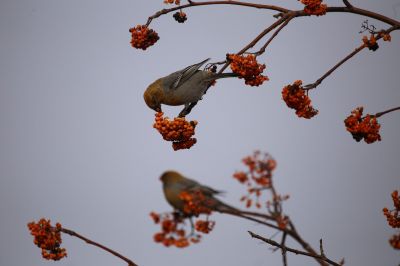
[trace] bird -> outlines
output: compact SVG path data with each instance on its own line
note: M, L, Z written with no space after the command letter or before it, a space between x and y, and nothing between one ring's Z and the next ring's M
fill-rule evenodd
M208 58L198 63L197 63L158 79L149 85L143 94L144 100L147 106L157 112L162 112L161 105L163 104L173 106L177 106L184 105L184 109L179 113L179 117L184 117L191 112L192 109L203 96L214 80L222 78L233 77L237 77L237 74L233 73L216 73L206 70L200 70L200 67L210 60L210 58Z
M223 193L222 191L216 190L208 186L203 185L196 181L186 177L176 171L168 170L163 173L160 177L160 179L163 184L163 189L164 195L168 203L177 211L183 214L191 216L189 214L185 213L184 209L185 201L181 197L181 193L184 192L192 193L199 192L205 197L202 203L207 208L213 211L222 212L239 212L237 209L224 203L216 198L214 197Z

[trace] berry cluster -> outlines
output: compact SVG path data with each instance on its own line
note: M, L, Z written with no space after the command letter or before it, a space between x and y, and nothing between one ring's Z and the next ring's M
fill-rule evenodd
M241 197L240 201L245 203L246 208L250 208L254 205L257 209L262 207L260 198L263 191L270 190L272 194L272 199L264 201L269 213L273 218L279 227L285 229L289 221L287 217L282 212L282 202L288 199L290 195L281 195L277 194L273 186L272 178L273 172L276 167L276 161L267 153L262 154L257 150L253 155L243 158L242 161L248 169L248 171L238 171L233 174L233 177L241 183L247 186L247 194Z
M230 61L230 67L234 73L238 74L239 78L243 78L245 80L245 84L252 86L257 86L261 85L264 81L269 80L267 76L263 76L262 73L266 67L265 64L259 64L257 61L255 56L250 54L246 56L240 55L231 54L227 54L227 60Z
M393 191L391 195L392 197L394 208L393 210L388 210L388 208L383 208L383 213L386 217L388 224L393 228L400 228L400 198L399 193L397 190ZM400 249L400 232L398 232L398 234L393 235L389 240L390 245L395 249Z
M190 215L198 216L201 214L205 214L210 215L212 211L210 208L212 206L212 202L208 201L205 195L200 191L186 192L188 191L182 191L179 195L180 199L184 202L184 205L183 210L185 214Z
M379 32L378 35L380 38L381 36L384 41L389 41L390 43L391 39L391 35L388 33L387 33L383 30Z
M140 49L145 50L149 47L155 44L159 39L158 33L151 29L150 29L145 25L137 25L136 27L128 29L131 34L131 46L137 49Z
M280 214L275 217L275 218L279 228L284 229L286 228L289 222L289 221L288 217L281 214Z
M314 109L311 104L311 100L305 92L301 86L303 81L297 79L292 85L288 85L283 88L282 93L282 98L286 103L288 107L296 110L296 116L305 118L309 119L318 114L318 110Z
M150 215L155 223L156 224L160 224L161 228L161 232L154 234L154 241L157 243L161 243L167 247L174 246L180 248L188 247L190 243L185 230L182 228L180 228L184 226L184 220L180 214L176 213L168 214L159 214L152 212Z
M305 13L309 15L317 15L315 16L325 15L326 13L327 6L326 4L322 4L322 0L299 0L297 1L301 1L301 3L305 5L304 10Z
M289 199L289 195L281 195L277 194L272 197L272 200L267 200L266 205L269 210L273 205L278 203L280 204L284 201Z
M371 34L369 40L367 36L363 36L362 40L366 48L367 46L369 50L376 51L379 47L379 46L374 35L375 34ZM390 34L389 37L390 39ZM388 38L387 36L386 39Z
M173 16L175 20L179 23L183 23L187 20L187 16L186 15L183 11L181 11L174 13L174 15Z
M391 210L386 209L388 208L383 208L383 212L387 219L389 226L393 227L394 228L400 228L400 197L397 190L391 193L393 202L395 209Z
M38 223L32 222L28 223L28 227L31 233L34 237L34 244L38 246L38 247L42 249L42 257L48 260L52 260L56 261L61 259L67 256L66 249L64 248L60 248L62 241L60 232L61 228L61 224L57 223L55 227L51 227L50 220L48 220L41 218Z
M200 233L207 234L212 231L215 224L215 221L209 221L208 218L205 220L197 220L193 228L193 224L192 225L191 233L187 235L185 228L185 217L180 213L175 212L171 213L158 214L154 212L151 212L150 215L153 220L156 224L160 224L161 232L156 233L153 238L156 243L160 243L167 247L174 246L179 248L183 248L187 247L191 244L199 243L202 237L202 235L194 232L193 230L195 230Z
M395 249L400 249L400 233L396 235L394 235L390 238L392 239L389 239L389 242L391 246Z
M164 3L167 4L171 4L180 5L180 0L164 0Z
M155 122L153 127L157 129L160 134L162 135L164 140L169 141L173 141L172 146L174 150L187 149L191 148L196 142L196 138L191 138L195 133L195 128L197 124L197 121L187 121L183 118L178 117L171 120L167 117L164 118L162 112L157 112L155 115Z
M212 231L215 225L215 221L201 220L197 220L195 224L195 227L196 231L201 232L205 234L207 234Z
M365 142L369 144L374 142L378 140L379 141L382 139L379 133L380 125L375 117L368 114L364 117L362 117L363 111L363 107L358 107L352 111L350 116L347 117L344 121L346 128L352 135L354 139L358 142L364 139Z
M246 207L249 208L253 205L253 201L252 197L255 197L255 205L257 208L261 208L260 198L262 191L270 188L272 184L272 173L276 166L276 161L271 157L267 154L264 154L263 158L260 158L261 154L258 150L252 156L248 156L242 159L242 161L248 169L247 173L243 171L238 171L233 174L233 177L241 183L247 186L247 194L241 197L240 201L245 202Z

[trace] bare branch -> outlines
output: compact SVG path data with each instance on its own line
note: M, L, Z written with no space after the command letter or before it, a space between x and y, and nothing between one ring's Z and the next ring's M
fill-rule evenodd
M187 8L199 6L218 5L234 5L250 7L260 9L272 10L280 12L273 17L282 17L285 15L283 14L292 13L297 17L310 16L302 10L295 11L278 6L235 1L212 1L200 2L188 1L188 4L184 5L180 5L172 8L167 9L163 9L157 12L148 18L146 25L149 26L152 20L161 16L177 10L181 10ZM334 12L343 12L356 14L372 18L386 23L393 26L400 26L400 22L396 20L374 12L354 7L347 0L343 0L346 7L327 7L327 13Z
M323 80L329 76L331 74L338 68L347 61L362 50L366 47L365 44L363 44L357 48L343 59L336 64L336 65L326 72L323 76L313 83L312 84L308 84L302 87L306 90L310 90L315 88L321 84Z
M392 108L388 110L381 112L376 113L374 116L377 118L385 114L398 110L400 110L400 106L398 107Z
M283 233L281 244L281 247L285 247L285 248L281 248L282 252L283 265L286 266L287 266L287 255L286 250L287 252L285 244L287 234L285 233Z
M327 266L326 262L323 260L321 260L317 257L319 256L317 252L304 240L302 238L297 231L293 223L289 220L289 222L290 230L288 234L298 242L303 248L305 250L311 255L315 258L316 258L319 263L323 266Z
M259 51L254 54L260 55L264 53L266 49L266 48L272 41L277 35L293 18L293 16L289 16L285 21L285 22L280 25L280 26L273 34L268 40L262 47Z
M82 240L91 245L97 246L98 247L106 251L123 260L128 263L128 266L138 266L138 265L129 259L113 250L104 246L85 237L71 230L65 228L61 228L61 230L60 231L64 233L78 238Z
M248 231L251 237L254 238L258 239L271 245L279 248L282 249L282 252L289 252L293 253L297 255L302 255L311 257L324 261L329 264L332 265L337 266L341 266L341 264L335 262L329 259L323 255L313 254L299 250L287 247L284 245L282 245L277 242L273 240L262 237L250 231Z
M238 55L242 54L252 47L261 39L271 31L277 27L281 24L285 22L289 17L292 17L289 15L285 15L279 19L267 28L262 32L254 39L247 45L243 48L237 53ZM230 62L227 62L218 72L218 73L222 73L230 64Z
M343 64L354 56L362 50L367 47L364 43L362 45L358 47L348 55L340 61L323 75L323 76L313 83L304 86L302 87L306 90L310 90L315 88L321 84L323 80L329 76L331 74L338 68ZM399 28L400 28L399 26L394 26L385 31L387 34ZM382 38L381 34L376 36L376 41Z
M358 8L357 8L353 6L350 8L346 6L347 7L327 7L327 13L333 12L331 13L340 12L341 12L357 14L363 16L370 17L388 24L392 26L400 26L400 21L399 21L371 11ZM301 14L302 17L306 14Z
M343 0L343 3L347 6L345 7L352 8L353 7L349 2L348 0Z
M235 1L212 1L200 2L188 1L188 4L184 5L180 5L172 8L167 9L163 9L157 12L148 18L146 25L149 26L152 20L161 16L177 10L181 10L187 8L199 6L216 5L233 5L242 6L260 9L264 9L277 11L281 13L286 13L290 10L284 8L272 5L258 4L245 2Z
M325 257L323 246L322 237L320 240L320 252L321 256Z

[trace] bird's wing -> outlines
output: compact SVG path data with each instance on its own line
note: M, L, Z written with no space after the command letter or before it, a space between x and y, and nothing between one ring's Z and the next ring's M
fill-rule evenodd
M219 194L223 192L221 191L219 191L207 186L201 184L194 180L187 178L182 182L182 183L185 188L185 190L192 191L199 191L205 194L206 195L210 195Z
M209 57L201 62L187 67L178 72L178 76L172 81L171 85L171 89L175 89L180 86L183 82L187 80L198 71L201 66L209 60L211 59Z

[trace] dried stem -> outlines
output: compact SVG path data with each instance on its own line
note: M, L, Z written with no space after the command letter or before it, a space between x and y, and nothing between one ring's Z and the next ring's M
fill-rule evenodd
M398 107L392 108L388 110L381 112L376 113L376 114L373 116L377 118L391 112L398 110L400 110L400 106Z
M318 260L328 263L323 265L328 265L328 264L336 266L341 266L341 264L335 262L329 259L322 254L321 255L308 253L306 252L291 248L287 247L284 245L282 245L275 241L270 239L265 238L250 231L248 231L251 237L258 239L271 245L279 248L282 249L282 252L291 252L296 254L297 255L302 255L312 257Z
M128 263L128 266L138 266L138 265L129 259L120 254L113 250L104 246L85 237L71 230L64 228L63 227L60 231L71 236L72 236L76 237L82 240L91 245L97 246L98 247L106 251L123 260Z

